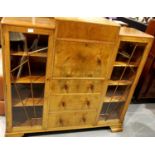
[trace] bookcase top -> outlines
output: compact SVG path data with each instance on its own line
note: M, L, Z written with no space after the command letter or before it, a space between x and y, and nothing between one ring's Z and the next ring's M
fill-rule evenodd
M1 23L4 24L10 25L23 26L28 26L32 27L45 28L51 29L55 28L55 19L57 20L72 21L85 23L96 24L102 25L117 26L119 27L120 25L114 22L113 22L101 17L90 17L92 18L88 17L57 17L54 18L50 17L51 18L47 17L5 17L3 18Z
M56 18L48 17L3 17L2 21L1 22L2 24L15 26L30 27L37 28L54 29L56 26L55 22L56 20L61 21L69 21L78 22L94 24L105 25L120 27L120 25L119 24L106 19L101 17L54 17ZM120 30L119 35L122 37L127 37L144 38L152 38L154 37L150 35L146 33L145 33L133 28L123 27L121 27Z
M116 26L120 27L120 25L118 23L114 22L102 17L57 17L54 19L59 20L70 21L81 22L93 24L106 25L112 26Z
M144 38L155 38L153 36L143 32L134 28L125 27L121 27L120 32L120 36L125 37L123 36L127 37L131 37Z
M9 25L22 26L26 27L30 26L28 27L42 28L51 29L55 28L55 22L54 18L40 17L4 17L1 22L3 24Z

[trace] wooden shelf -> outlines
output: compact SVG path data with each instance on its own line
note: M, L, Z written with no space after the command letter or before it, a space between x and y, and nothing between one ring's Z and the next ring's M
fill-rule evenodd
M128 80L109 80L109 85L131 85L132 83L132 81Z
M21 101L14 101L14 103L13 107L21 107L26 106L24 107L33 106L43 106L44 100L43 98L27 98L23 100L23 105Z
M47 55L47 52L35 52L37 53L29 54L29 56L34 57L45 57L46 59ZM16 56L27 56L27 53L23 51L19 51L17 52L11 52L11 55Z
M18 83L45 83L45 76L23 76L25 77L21 77L11 82Z
M104 102L121 102L125 101L126 97L125 99L125 96L113 96L111 97L106 97L104 98Z
M98 123L96 124L100 125L104 125L105 123L109 124L113 124L120 123L120 119L115 118L117 119L109 119L105 121L102 116L103 115L101 115L98 120Z
M138 67L138 64L134 62L132 62L129 64L125 63L125 62L118 61L114 63L114 66L117 67Z
M114 121L114 120L119 120L119 114L118 113L113 113L109 115L108 113L107 115L102 115L101 113L99 117L99 122L101 123L101 121L105 121L106 122L106 121L110 121L111 120L111 121ZM107 120L105 120L107 118ZM103 122L102 123L103 123Z

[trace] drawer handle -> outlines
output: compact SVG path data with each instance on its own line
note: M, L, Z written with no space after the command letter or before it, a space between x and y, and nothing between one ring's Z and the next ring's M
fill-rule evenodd
M68 85L66 84L65 83L64 88L67 92L68 90Z
M88 43L85 43L85 47L88 47Z
M90 84L90 88L93 93L94 90L94 85L92 84Z
M88 108L90 105L90 101L88 100L86 100L86 104Z
M100 65L101 65L101 59L99 58L97 58L97 64Z
M83 115L82 120L85 124L86 120L85 115L84 117Z
M59 122L61 126L62 124L62 127L64 123L62 119L60 117Z
M66 105L67 104L63 101L62 100L61 104L64 108Z

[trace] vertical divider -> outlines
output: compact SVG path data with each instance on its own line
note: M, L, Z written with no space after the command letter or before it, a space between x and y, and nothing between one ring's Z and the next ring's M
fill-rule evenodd
M44 96L44 100L43 115L43 128L46 129L47 127L48 122L49 108L49 96L51 95L50 92L51 94L50 89L51 91L50 87L52 78L53 65L54 49L54 45L55 45L54 43L55 39L54 41L55 36L54 38L54 32L56 31L52 30L51 29L51 34L49 35L48 42L48 49L46 67L45 83Z
M114 47L112 52L110 62L109 60L108 71L106 78L104 82L104 88L101 94L100 100L99 104L100 104L98 109L97 110L96 124L98 121L100 116L100 112L101 112L104 100L108 87L108 82L111 76L114 64L117 54L118 49L120 44L120 38L119 35L116 39L116 43Z
M11 92L11 86L10 69L10 52L9 48L10 46L9 37L9 33L8 29L6 25L2 25L2 42L3 46L2 47L3 61L3 65L4 81L5 81L4 88L5 102L7 102L6 107L5 105L6 109L6 119L7 129L6 127L7 132L11 132L12 128L12 109Z

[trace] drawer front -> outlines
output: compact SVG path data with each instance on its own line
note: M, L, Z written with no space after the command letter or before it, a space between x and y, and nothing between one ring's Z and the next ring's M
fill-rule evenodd
M101 93L104 87L104 80L92 80L88 79L80 80L82 79L78 80L79 79L73 80L60 79L58 80L52 80L51 83L50 87L52 94L61 93Z
M61 41L57 41L56 43L55 52L54 69L53 76L56 77L105 77L107 73L108 65L110 61L111 55L114 49L114 45L112 44L104 43L106 44L96 43L87 43L75 42Z
M90 111L70 112L55 113L51 113L49 114L48 125L49 128L64 127L74 126L89 125L93 125L91 124L95 123L96 113L95 109L94 111Z
M109 23L109 25L103 24L98 24L98 19L95 18L95 22L93 23L90 22L88 18L86 19L81 19L81 21L76 20L76 22L67 20L67 21L58 19L57 24L58 27L57 28L58 30L57 37L66 38L86 39L93 40L110 41L115 41L117 36L119 35L119 28L121 28L117 25L111 25L111 27ZM100 18L99 21L100 23ZM106 20L105 23L107 22ZM104 20L103 18L102 20Z
M50 101L49 106L49 110L50 112L59 111L63 111L78 110L82 110L97 109L99 107L100 103L100 96L98 95L52 95Z

